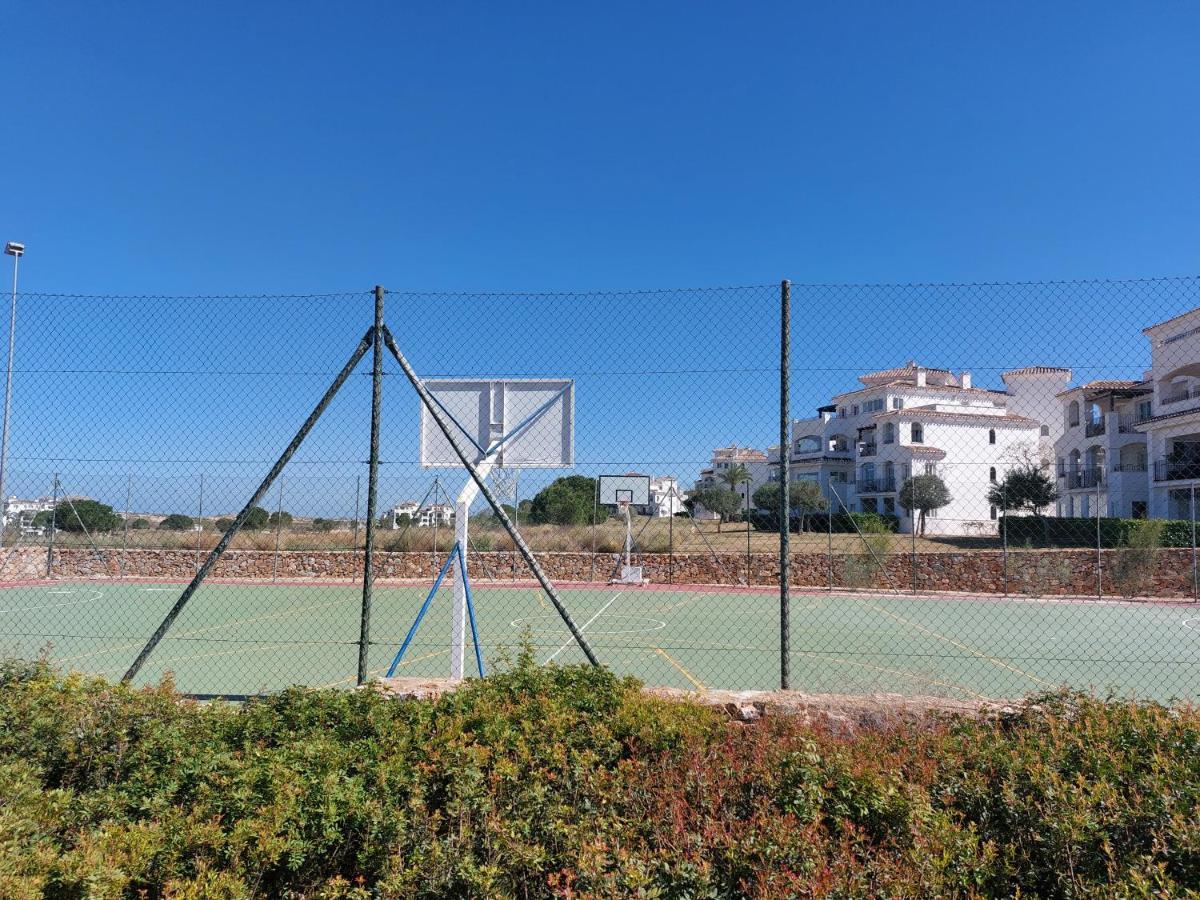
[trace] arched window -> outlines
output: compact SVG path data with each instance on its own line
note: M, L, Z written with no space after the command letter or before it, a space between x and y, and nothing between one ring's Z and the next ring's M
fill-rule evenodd
M989 429L988 438L990 444L994 445L996 442L996 432L994 428Z
M989 480L993 483L997 482L997 470L995 467L991 467L989 471Z
M885 444L892 444L895 440L895 425L891 422L886 422L883 428L883 433L882 442Z
M1079 425L1080 421L1080 409L1078 401L1073 401L1069 404L1068 411L1068 419L1067 423L1068 427L1074 427Z
M912 443L920 444L924 442L923 427L921 423L915 422L911 426L911 439Z

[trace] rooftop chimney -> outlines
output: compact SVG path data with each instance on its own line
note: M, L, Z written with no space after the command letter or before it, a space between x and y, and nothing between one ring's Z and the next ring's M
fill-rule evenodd
M963 371L960 375L960 387L967 389L972 388L972 374L968 371Z
M916 371L916 384L918 387L922 387L926 386L927 380L927 374L926 369L922 367L918 367Z

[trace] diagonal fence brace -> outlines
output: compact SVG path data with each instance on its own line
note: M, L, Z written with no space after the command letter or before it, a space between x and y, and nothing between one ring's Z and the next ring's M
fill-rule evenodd
M590 645L576 624L528 546L514 526L499 502L475 467L470 461L461 443L445 420L436 403L398 347L389 329L384 325L384 343L402 369L428 411L491 507L492 511L507 532L587 659L594 666L600 665Z
M373 343L375 329L373 325L366 333L345 365L237 517L212 551L122 678L122 682L128 683L135 677L209 573L221 557L248 517L252 509L258 504L303 442L320 417Z

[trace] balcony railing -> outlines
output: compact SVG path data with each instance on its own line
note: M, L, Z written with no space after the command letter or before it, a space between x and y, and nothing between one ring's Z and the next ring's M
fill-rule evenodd
M1098 436L1104 434L1106 429L1106 419L1102 415L1099 420L1086 422L1085 427L1085 436L1090 437Z
M887 493L896 491L894 476L881 476L874 478L859 478L857 485L857 493L861 494L868 493Z
M1097 468L1059 470L1059 477L1066 480L1065 488L1069 490L1076 489L1093 488L1103 483L1103 469Z
M1138 433L1137 426L1149 420L1152 416L1149 414L1126 414L1119 417L1118 424L1118 429L1119 433Z
M1200 384L1193 387L1175 391L1163 397L1161 401L1162 405L1169 405L1200 398Z
M874 456L877 452L877 444L873 442L871 443L864 443L859 446L859 456Z
M1148 468L1146 460L1135 460L1135 461L1123 463L1119 462L1115 463L1112 467L1112 471L1116 473L1146 473Z
M1154 464L1154 478L1155 482L1200 479L1200 457L1190 459L1174 460L1164 459L1156 460Z

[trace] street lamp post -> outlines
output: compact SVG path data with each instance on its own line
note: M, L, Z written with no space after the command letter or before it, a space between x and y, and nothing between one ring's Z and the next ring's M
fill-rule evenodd
M4 529L7 525L7 500L5 479L9 439L15 335L15 321L17 298L19 259L24 255L25 245L11 241L5 245L4 253L13 257L13 278L11 302L3 421L0 427L0 546L3 546Z

